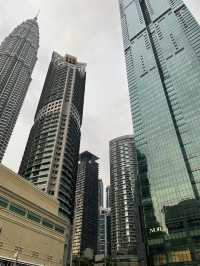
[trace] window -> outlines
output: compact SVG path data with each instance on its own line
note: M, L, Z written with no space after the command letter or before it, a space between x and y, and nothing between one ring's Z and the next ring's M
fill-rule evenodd
M41 217L33 212L29 211L28 210L27 218L35 222L40 223L41 219Z
M8 200L4 198L0 197L0 207L7 208L8 206Z
M22 215L20 216L25 216L26 212L26 210L22 207L13 203L11 203L9 208L11 211L16 213L17 214Z
M190 250L184 250L182 251L173 251L168 253L170 263L171 262L183 262L192 261L192 256Z
M58 225L55 225L55 231L60 232L58 233L64 234L65 230L64 228Z
M53 229L53 224L49 221L47 219L43 219L43 220L42 224L47 227Z
M154 265L156 266L160 265L158 266L162 265L165 265L166 263L166 256L163 254L159 254L161 255L155 255L154 258Z

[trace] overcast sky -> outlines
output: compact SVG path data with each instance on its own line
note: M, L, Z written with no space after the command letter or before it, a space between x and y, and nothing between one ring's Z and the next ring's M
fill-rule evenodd
M126 134L132 134L132 129L128 93L123 53L121 32L118 5L118 0L5 0L0 0L0 41L4 39L12 30L15 26L19 24L24 20L34 17L38 9L40 9L39 23L40 31L40 46L38 54L38 60L32 76L33 79L31 84L3 161L6 166L17 172L24 150L33 120L53 49L63 55L67 53L78 57L79 61L87 62L87 76L85 100L83 125L82 129L81 152L86 149L100 157L100 176L105 182L105 184L109 184L109 141L113 138ZM188 5L198 20L200 22L200 0L184 0Z

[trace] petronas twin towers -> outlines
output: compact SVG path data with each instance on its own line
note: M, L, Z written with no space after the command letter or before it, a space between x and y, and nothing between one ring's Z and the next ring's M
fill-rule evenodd
M36 113L34 124L31 130L30 134L19 171L19 174L31 182L44 192L59 200L60 204L59 212L65 216L67 221L72 225L77 170L78 164L83 109L85 88L86 72L86 64L78 62L76 57L69 55L62 56L53 51L52 57ZM31 80L31 75L37 59L37 53L39 46L39 29L37 21L37 17L24 22L13 30L13 31L2 43L0 47L0 162L1 162L21 108Z
M4 154L14 127L21 108L29 86L31 79L31 75L35 65L37 58L37 53L39 46L39 29L37 21L37 16L33 19L27 20L13 30L11 34L1 43L0 50L0 162L2 159Z

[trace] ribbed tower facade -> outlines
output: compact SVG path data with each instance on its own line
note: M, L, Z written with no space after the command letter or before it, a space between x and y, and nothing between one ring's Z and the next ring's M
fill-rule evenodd
M134 137L130 135L117 138L110 141L110 163L111 193L111 248L113 260L117 262L120 266L125 264L119 264L124 262L128 265L138 266L137 240L136 237L136 215L135 217L136 207L135 193L137 174L137 158L136 149L134 143Z
M2 160L14 127L28 89L31 79L31 75L35 65L37 58L37 53L39 45L39 30L37 20L37 16L36 18L27 20L13 30L11 34L1 43L0 48L0 162Z
M200 259L200 122L200 27L182 0L120 0L121 18L124 42L124 50L126 59L132 115L135 135L135 141L138 152L140 188L144 228L144 234L149 265L153 266L166 265L200 265Z
M60 213L68 217L71 222L73 218L74 202L80 143L82 118L84 99L86 72L85 73L86 64L78 62L76 58L70 55L62 56L54 52L50 63L44 86L37 109L33 126L31 130L24 154L19 171L18 173L47 193L58 199L60 203Z

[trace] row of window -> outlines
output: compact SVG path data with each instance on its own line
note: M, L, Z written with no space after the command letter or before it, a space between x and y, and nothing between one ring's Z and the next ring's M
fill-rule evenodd
M3 208L1 207L8 209L12 212L16 213L18 215L25 217L30 220L36 223L41 224L50 229L52 229L63 235L64 235L65 231L65 230L62 226L55 224L47 219L42 217L35 213L20 206L14 203L10 202L6 199L0 196L0 208Z
M172 251L168 253L168 259L169 263L182 262L191 262L192 260L192 256L190 250L183 250L179 251ZM155 255L154 258L154 265L156 266L165 265L167 264L167 260L166 255L162 254L158 255Z

